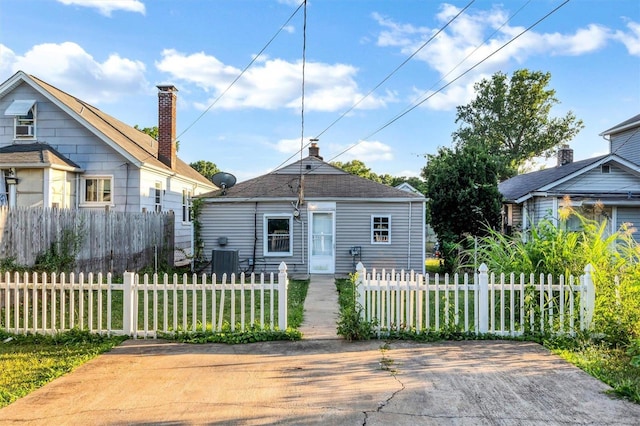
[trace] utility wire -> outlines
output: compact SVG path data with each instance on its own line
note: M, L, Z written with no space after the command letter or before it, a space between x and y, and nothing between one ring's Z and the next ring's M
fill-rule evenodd
M203 118L206 114L235 84L254 63L271 44L304 5L306 13L306 0L303 0L297 8L281 26L261 50L253 58L228 86L200 115L177 136L176 140L192 128L199 120Z
M333 157L330 161L340 156L354 148L365 140L380 132L394 123L427 101L473 70L506 47L516 40L521 36L536 26L569 2L571 0L565 0L565 1L514 37L497 49L446 84L427 96L423 99L396 116L392 119L356 143L347 148Z
M302 71L301 94L301 124L300 147L300 166L299 179L300 177L298 192L299 198L298 202L302 204L304 187L303 178L302 162L304 146L304 135L305 91L305 78L306 56L306 37L307 13L306 0L303 0L304 7L303 18L303 34L302 57Z
M409 56L391 72L381 81L366 94L363 96L353 105L342 114L328 126L315 137L319 138L326 132L349 113L394 75L398 70L404 66L443 31L456 19L470 7L476 0L472 0L442 27Z
M451 81L437 90L426 98L410 108L399 114L391 120L370 134L367 138L371 137L397 121L405 115L413 110L436 94L440 92L453 83L471 71L491 57L503 49L525 33L529 31L557 11L571 0L565 0L565 1L514 37L493 52L488 55L479 62L459 75ZM325 162L330 162L354 148L362 142L366 137L357 142L339 153ZM296 152L278 166L277 165L276 170L293 158L299 153ZM305 171L305 175L311 173L318 168L316 167ZM249 200L256 197L247 197L246 199L242 199L242 201Z

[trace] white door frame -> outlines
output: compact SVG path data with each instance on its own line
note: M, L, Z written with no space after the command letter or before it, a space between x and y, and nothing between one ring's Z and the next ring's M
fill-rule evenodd
M335 233L336 227L336 219L335 202L309 202L307 207L309 224L308 229L308 245L309 273L314 274L334 274L336 257L335 248L336 237ZM332 220L331 227L332 237L331 248L331 252L330 256L313 256L313 231L314 233L313 218L314 214L329 214Z

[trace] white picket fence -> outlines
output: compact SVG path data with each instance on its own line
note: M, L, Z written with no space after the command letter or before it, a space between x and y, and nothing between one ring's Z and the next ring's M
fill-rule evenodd
M362 319L375 323L379 337L391 332L410 331L420 333L450 330L507 336L517 336L530 332L547 332L573 335L579 330L589 329L592 321L595 299L595 290L592 277L592 265L586 266L584 275L577 277L554 277L550 275L498 275L489 272L485 263L480 266L477 273L460 275L419 274L402 271L368 271L360 262L357 266L356 292Z
M130 272L124 274L123 283L112 283L113 275L91 274L31 274L7 273L0 277L0 328L8 332L19 334L25 333L50 334L76 329L87 330L93 333L149 338L178 332L221 331L227 326L232 331L244 331L255 326L263 330L287 329L287 293L288 281L287 268L283 261L277 274L225 275L221 277L202 275L173 275L170 280L168 275L140 275Z

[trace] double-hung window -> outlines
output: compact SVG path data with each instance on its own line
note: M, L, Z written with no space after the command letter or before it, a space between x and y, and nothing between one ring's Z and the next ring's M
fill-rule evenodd
M157 181L155 184L154 193L154 211L157 212L162 212L162 182Z
M36 135L36 100L14 100L5 112L5 116L14 116L14 139L35 139Z
M264 256L292 256L292 244L293 216L289 214L268 214L264 216Z
M391 216L385 215L371 215L371 244L391 244Z
M182 199L182 222L191 222L192 218L191 219L192 204L191 195L192 197L191 191L183 188Z
M83 204L88 205L112 205L112 176L88 176L83 178Z

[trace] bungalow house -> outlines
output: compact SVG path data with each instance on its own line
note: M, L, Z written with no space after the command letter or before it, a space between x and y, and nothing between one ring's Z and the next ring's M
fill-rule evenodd
M525 231L544 217L549 217L557 221L559 208L565 197L569 197L572 207L588 217L596 220L607 219L613 232L625 223L635 224L634 238L640 242L640 180L640 114L600 133L609 143L609 154L573 162L573 151L567 145L559 149L556 167L516 176L499 184L499 188L504 198L503 223L507 232L513 229ZM580 226L577 221L569 219L566 225L569 229Z
M323 161L317 143L312 143L307 157L270 173L238 184L232 187L197 196L203 200L201 219L204 253L211 254L212 272L255 271L276 271L279 264L284 261L288 265L289 273L308 274L347 274L355 271L355 266L360 260L368 268L424 271L425 247L425 199L422 195L381 184L348 173Z
M215 190L216 186L176 156L176 89L172 86L159 86L159 136L158 141L144 133L106 114L95 107L31 75L19 71L0 85L0 203L8 206L81 209L109 209L126 212L175 212L175 248L189 250L192 245L192 228L190 214L191 196Z

